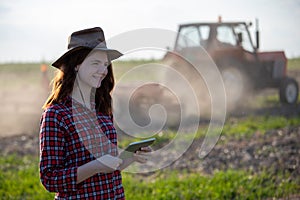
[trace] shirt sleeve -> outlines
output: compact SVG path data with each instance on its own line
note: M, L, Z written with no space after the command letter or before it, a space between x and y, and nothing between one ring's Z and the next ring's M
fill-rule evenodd
M64 133L67 132L63 122L62 117L57 110L49 109L43 113L41 120L40 127L40 176L41 182L48 191L53 192L69 192L78 190L77 179L77 167L73 167L67 168L64 163L65 157L65 142Z

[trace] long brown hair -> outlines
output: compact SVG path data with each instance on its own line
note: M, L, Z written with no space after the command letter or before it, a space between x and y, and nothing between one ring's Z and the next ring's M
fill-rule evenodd
M45 109L52 105L57 103L61 103L67 96L71 94L76 77L76 73L75 68L77 65L81 64L91 51L91 49L84 48L76 51L66 57L64 61L56 75L52 81L53 86L52 87L52 91L42 108ZM111 92L114 86L114 79L112 67L112 63L108 67L108 72L106 76L101 83L101 87L96 89L95 96L96 109L97 111L107 115L112 115L112 103Z

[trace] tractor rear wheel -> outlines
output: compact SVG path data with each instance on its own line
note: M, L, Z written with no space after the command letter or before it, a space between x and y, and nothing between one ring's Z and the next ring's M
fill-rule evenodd
M223 79L226 93L228 106L232 105L236 105L243 97L247 89L247 81L245 76L241 70L240 70L235 67L226 67L226 68L221 71L221 72Z
M295 80L291 78L286 78L281 82L280 86L279 91L280 102L287 104L293 104L297 103L299 90L298 88L298 84L297 84L296 80Z

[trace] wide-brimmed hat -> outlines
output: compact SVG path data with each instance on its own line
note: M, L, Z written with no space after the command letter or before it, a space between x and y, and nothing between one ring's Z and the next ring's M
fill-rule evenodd
M60 68L61 64L63 64L66 57L76 51L80 49L89 48L87 49L99 50L107 52L109 59L112 60L116 59L123 55L123 54L116 50L107 48L104 34L103 30L99 27L95 27L95 28L86 29L75 32L71 34L68 39L68 48L67 52L66 52L51 65L57 68Z

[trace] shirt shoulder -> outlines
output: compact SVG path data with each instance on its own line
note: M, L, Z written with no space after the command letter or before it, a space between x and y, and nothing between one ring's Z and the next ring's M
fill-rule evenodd
M68 104L62 103L58 103L54 104L45 109L43 113L42 112L41 123L44 121L51 121L61 125L60 126L66 127L65 121L70 118L72 112L71 108L72 109Z
M54 114L63 116L68 114L71 113L72 106L71 105L69 101L67 100L68 101L64 101L61 103L57 103L53 104L44 110L44 113L52 113Z

